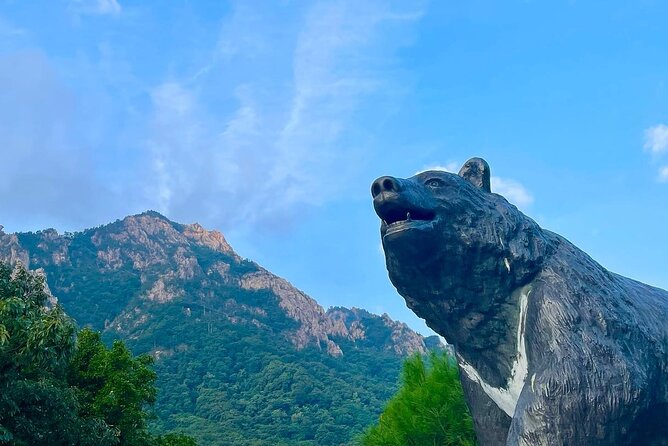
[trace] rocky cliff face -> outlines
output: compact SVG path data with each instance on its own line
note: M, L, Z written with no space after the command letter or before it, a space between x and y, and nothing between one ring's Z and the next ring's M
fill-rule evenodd
M12 263L20 262L30 268L44 270L53 292L80 324L113 331L126 336L139 336L142 327L151 323L155 316L152 305L179 304L191 315L194 307L207 309L234 323L271 327L272 321L268 320L266 306L277 306L286 318L293 322L290 328L280 332L298 349L313 347L320 349L335 357L343 355L342 343L363 343L367 346L404 355L427 350L425 339L402 323L391 320L388 315L378 316L360 309L334 308L326 311L313 299L284 279L278 277L251 261L243 259L234 251L220 232L207 230L198 224L183 225L171 221L156 212L148 211L110 224L73 234L60 234L52 229L31 233L5 234L0 227L0 260ZM264 294L264 301L244 302L234 290Z

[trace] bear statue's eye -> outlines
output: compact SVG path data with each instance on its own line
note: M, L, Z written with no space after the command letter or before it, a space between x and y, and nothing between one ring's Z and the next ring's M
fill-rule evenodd
M438 178L432 178L428 180L425 183L427 186L437 188L437 187L441 187L445 185L445 182L442 180Z

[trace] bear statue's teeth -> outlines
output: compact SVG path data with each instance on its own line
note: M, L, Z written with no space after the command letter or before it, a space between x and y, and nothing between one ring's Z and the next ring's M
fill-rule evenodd
M390 227L402 224L412 224L417 221L430 221L434 219L434 215L433 212L427 210L413 209L409 210L394 208L384 213L381 220L384 227Z

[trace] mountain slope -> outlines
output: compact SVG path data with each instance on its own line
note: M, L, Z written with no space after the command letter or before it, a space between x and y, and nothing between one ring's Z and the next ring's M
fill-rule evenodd
M339 445L373 421L395 388L401 361L406 354L426 351L425 339L401 323L357 309L333 308L326 311L310 297L253 262L239 257L220 233L206 230L197 224L187 225L177 224L154 212L148 212L78 233L61 235L54 230L13 234L0 233L0 259L12 262L20 261L32 269L43 268L52 292L79 324L103 331L107 339L124 338L136 353L150 352L156 359L159 387L156 428L179 428L199 438L203 444L248 445Z

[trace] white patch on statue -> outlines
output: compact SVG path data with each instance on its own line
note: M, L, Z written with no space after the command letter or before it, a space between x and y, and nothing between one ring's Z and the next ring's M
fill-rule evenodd
M509 260L506 258L504 258L504 263L508 271L509 273L511 269L511 268Z
M525 331L527 307L528 307L528 298L531 291L530 287L525 287L520 292L520 312L518 320L516 352L516 356L512 368L510 377L505 388L501 388L493 387L486 383L474 367L468 363L459 355L457 355L461 368L471 380L480 384L484 392L495 402L498 407L511 417L513 417L518 400L528 374L528 361L526 353Z

